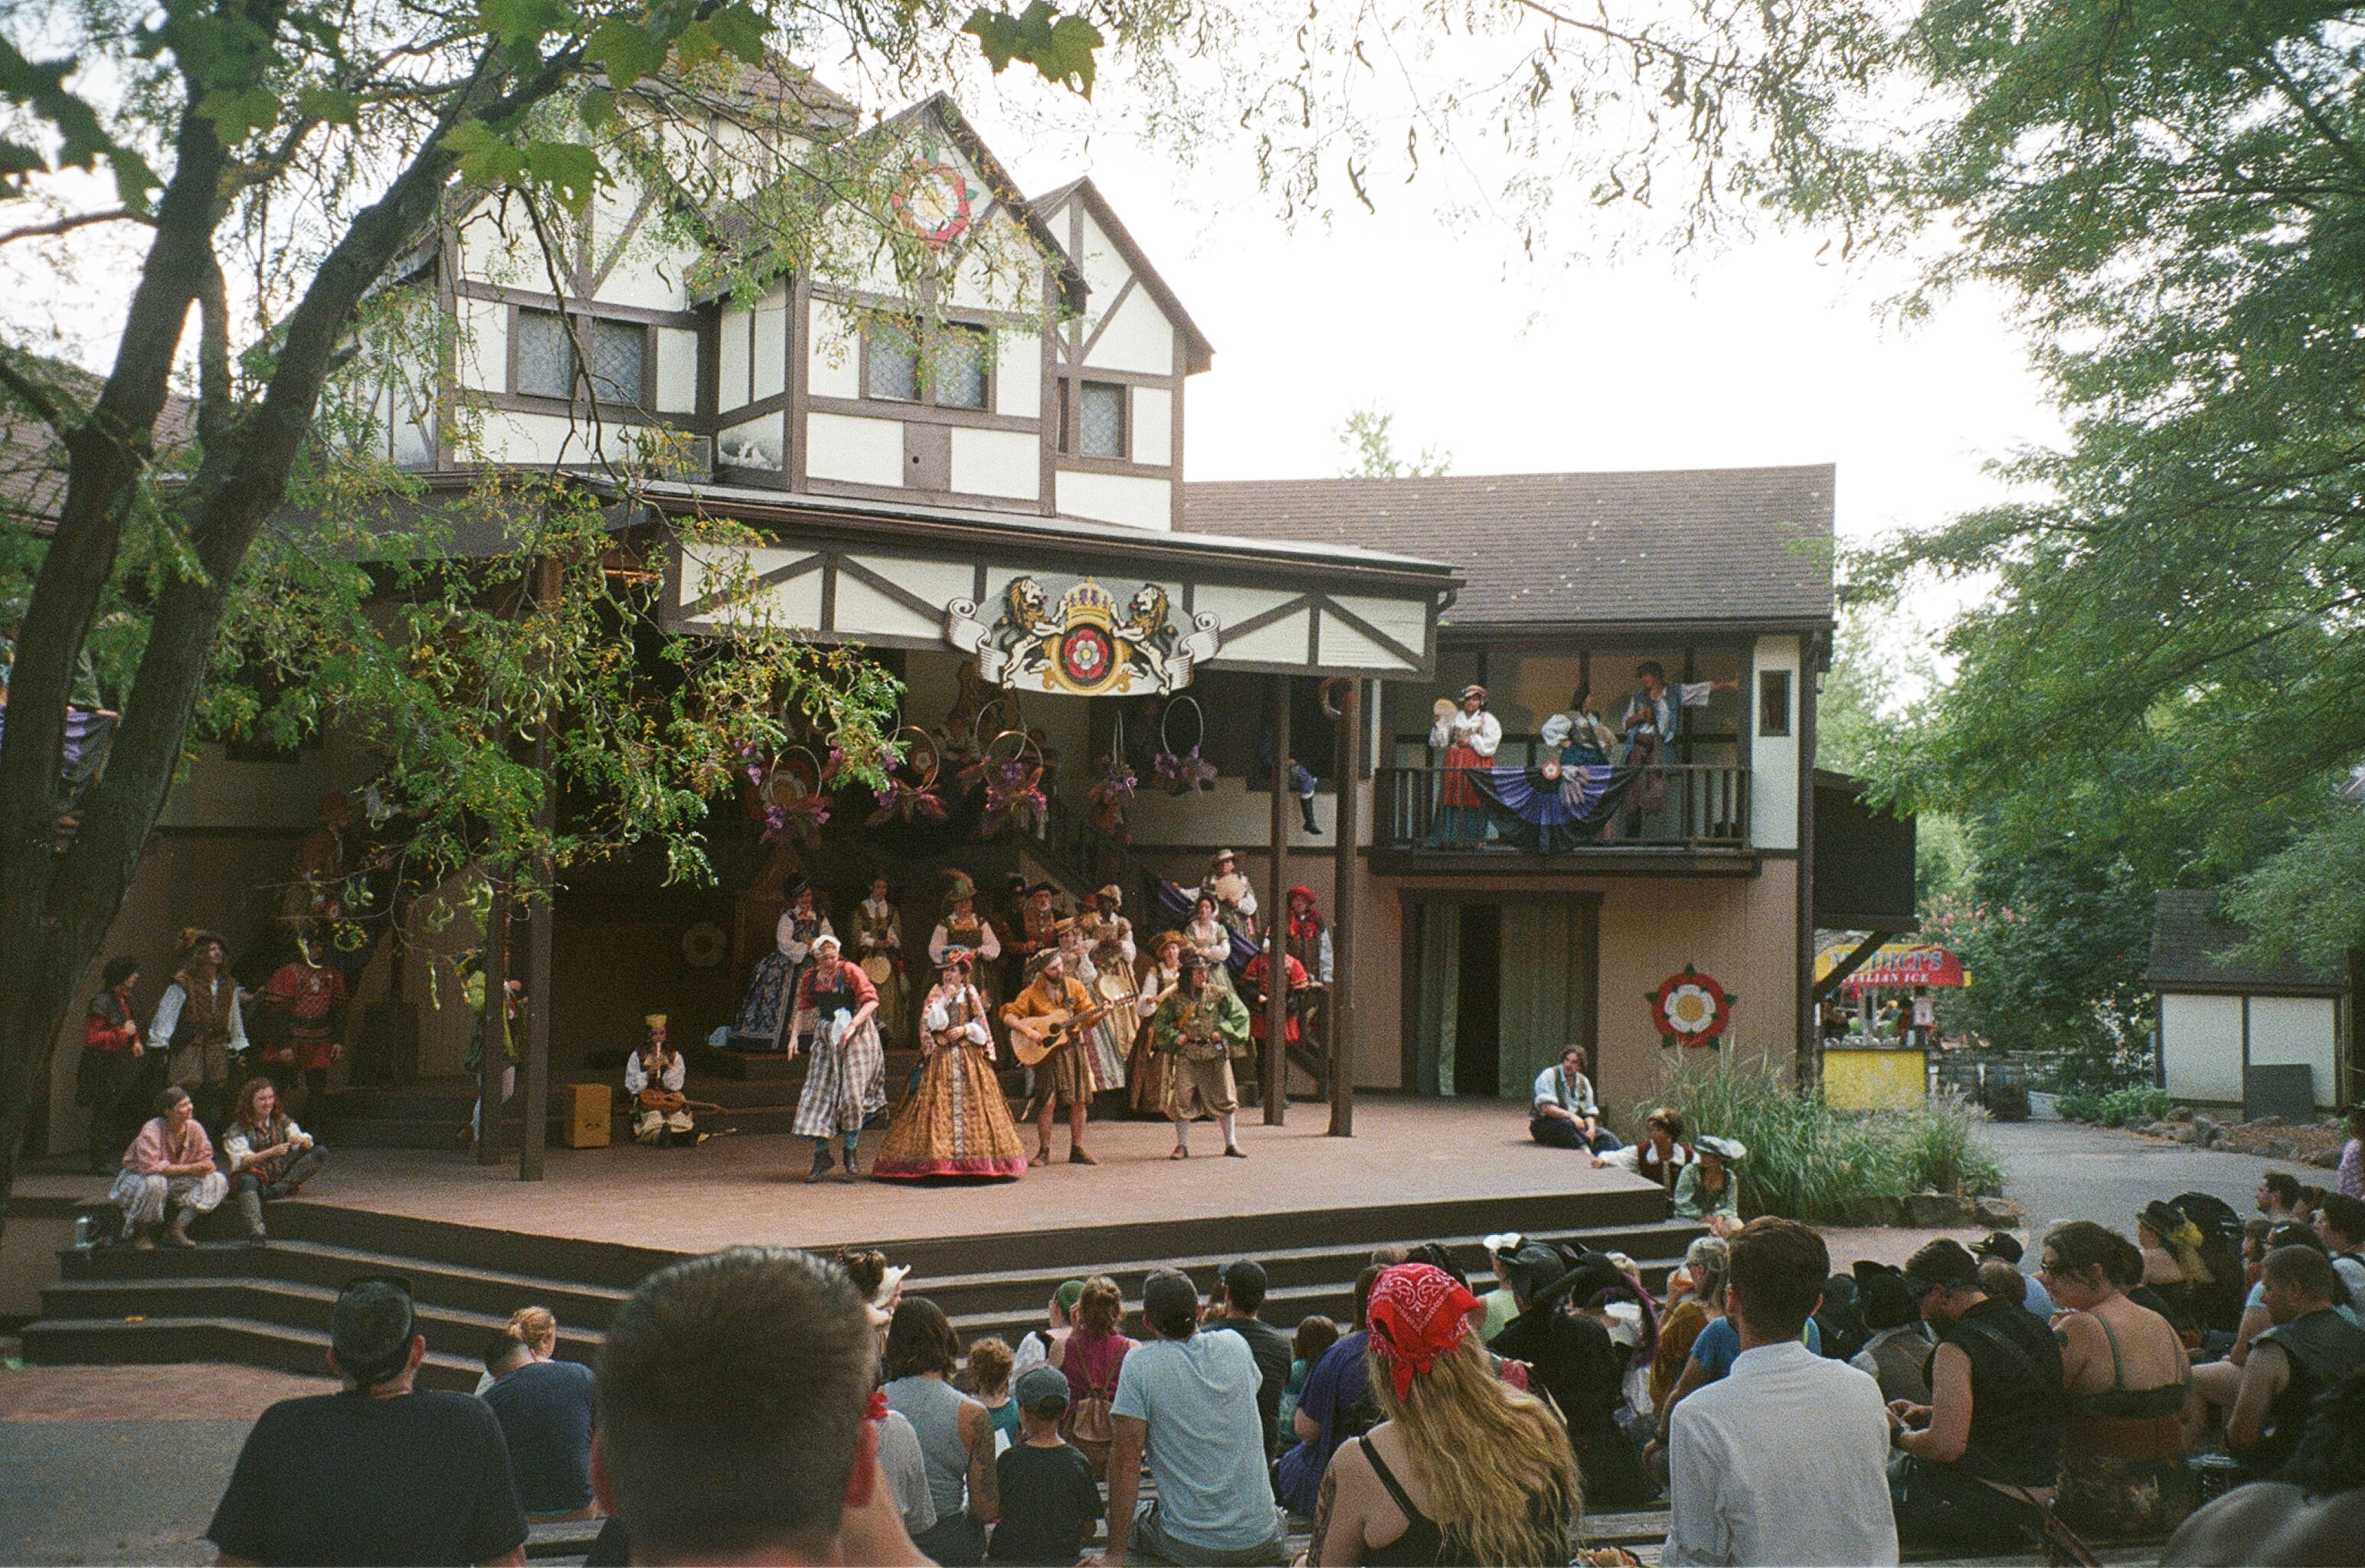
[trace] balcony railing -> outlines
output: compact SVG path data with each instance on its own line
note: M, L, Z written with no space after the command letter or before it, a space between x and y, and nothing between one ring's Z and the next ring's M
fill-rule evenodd
M1671 765L1616 773L1623 782L1624 795L1598 829L1568 846L1568 852L1641 846L1732 850L1749 846L1749 768L1738 765ZM1375 768L1374 848L1383 851L1465 853L1482 851L1518 852L1527 846L1484 812L1443 809L1440 801L1449 770L1436 766Z

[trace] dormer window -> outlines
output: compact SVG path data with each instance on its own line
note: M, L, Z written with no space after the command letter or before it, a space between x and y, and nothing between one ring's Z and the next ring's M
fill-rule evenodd
M1127 456L1126 388L1123 385L1086 381L1081 384L1078 417L1078 442L1081 455L1122 460Z
M925 353L920 335L913 329L890 321L872 322L865 330L865 395L872 399L981 409L989 406L991 344L984 330L960 326L940 327L928 333Z
M989 345L983 332L962 328L947 328L939 334L937 353L930 368L938 404L962 408L981 409L987 405Z
M577 317L574 334L568 331L566 319L554 310L521 309L518 313L516 391L521 395L571 400L580 393L576 354L578 336L588 349L590 386L601 403L637 407L643 403L648 333L641 324L592 318Z
M866 395L871 398L913 402L920 400L919 353L913 336L891 324L875 324L866 331Z

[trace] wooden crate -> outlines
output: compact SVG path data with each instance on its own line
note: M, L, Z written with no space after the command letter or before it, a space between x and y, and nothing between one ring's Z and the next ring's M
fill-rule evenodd
M599 1082L581 1082L565 1086L561 1098L565 1110L563 1141L568 1148L604 1148L611 1144L611 1092L610 1085Z

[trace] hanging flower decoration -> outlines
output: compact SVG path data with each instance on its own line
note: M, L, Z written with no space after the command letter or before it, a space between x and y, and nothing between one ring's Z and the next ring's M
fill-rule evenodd
M1714 977L1702 974L1688 963L1680 974L1669 976L1648 998L1652 1006L1653 1022L1665 1042L1684 1046L1704 1046L1713 1041L1728 1030L1736 996L1727 991Z
M1186 754L1178 755L1162 749L1153 756L1153 765L1160 786L1166 794L1178 795L1213 790L1216 777L1216 767L1203 756L1199 746L1194 745Z
M1026 830L1048 812L1048 802L1040 788L1041 764L1030 765L1023 753L987 767L983 831L992 834L1012 827Z
M941 798L933 790L897 778L874 792L878 807L866 820L869 826L921 822L941 822L947 819L947 809Z
M1113 752L1099 758L1097 777L1087 791L1091 820L1099 830L1127 842L1124 808L1137 790L1138 776L1122 756Z

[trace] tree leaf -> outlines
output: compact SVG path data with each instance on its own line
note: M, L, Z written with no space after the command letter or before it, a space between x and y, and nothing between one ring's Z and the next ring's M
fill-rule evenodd
M980 7L964 22L962 30L975 36L994 73L1001 73L1014 59L1033 64L1046 80L1069 85L1089 99L1096 70L1095 51L1105 39L1098 28L1082 16L1060 16L1048 0L1034 1L1019 15Z
M319 86L310 86L300 90L297 96L296 105L298 114L307 118L349 126L357 125L360 103L359 95Z
M526 143L522 157L530 181L551 190L566 208L578 215L588 208L598 185L608 178L596 151L588 145L536 139Z
M196 113L211 121L224 146L235 146L257 131L272 126L277 120L280 106L278 96L267 86L256 85L239 90L218 90L206 94L196 106Z
M644 24L622 15L612 15L600 21L593 29L585 46L586 60L604 73L611 84L621 91L663 69L669 52L670 39Z
M0 99L22 104L50 122L59 131L62 142L54 167L93 170L102 157L111 165L124 206L137 213L146 212L146 194L163 184L138 153L119 144L104 128L95 108L63 86L64 78L78 67L75 59L31 62L4 37L0 37ZM12 141L0 144L0 186L21 191L23 176L50 166L37 150Z

